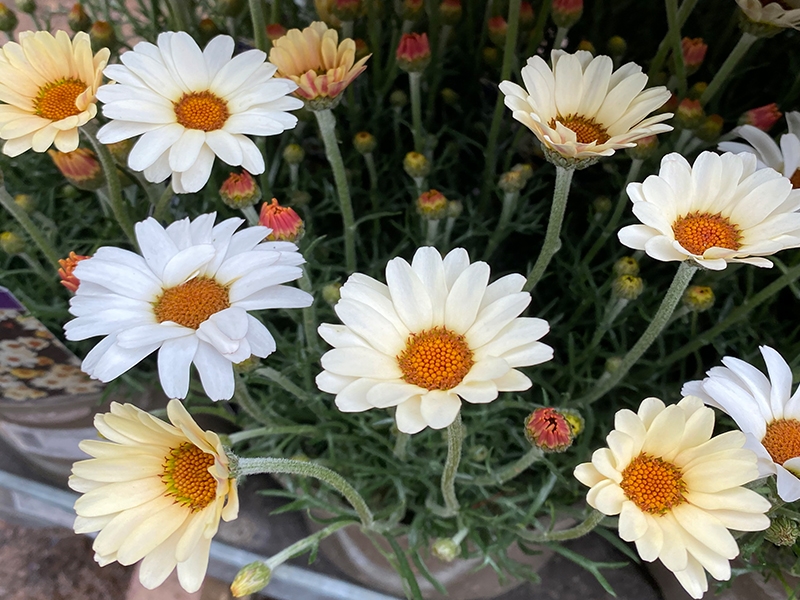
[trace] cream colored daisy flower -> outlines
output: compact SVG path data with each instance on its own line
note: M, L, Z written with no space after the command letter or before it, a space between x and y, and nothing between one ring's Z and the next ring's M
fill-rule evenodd
M177 568L180 584L188 593L200 589L206 572L211 541L217 531L220 519L231 521L237 517L239 505L236 482L229 469L229 460L216 433L201 430L180 402L172 399L166 408L171 424L158 419L130 404L111 403L111 412L95 415L95 426L104 440L83 440L80 449L94 458L75 462L68 486L83 495L75 502L76 517L74 528L76 533L99 532L93 544L95 559L101 566L116 561L123 565L130 565L142 560L139 572L140 581L148 590L157 587Z
M761 267L772 267L772 262L764 258L781 250L800 246L800 190L793 190L791 182L773 169L767 168L757 170L756 156L748 153L719 155L703 151L691 167L681 154L671 153L662 158L659 174L650 176L642 183L630 183L626 190L633 203L633 213L643 223L622 228L617 235L625 246L646 252L649 256L662 261L692 261L708 269L722 270L731 262L746 263Z
M8 42L0 50L0 103L0 138L6 140L2 153L14 157L32 148L36 152L44 152L53 145L61 152L76 151L79 141L78 128L96 116L96 95L110 52L104 48L93 55L88 34L79 31L71 41L66 31L58 31L55 36L45 31L19 33L19 43Z
M761 23L780 28L791 28L800 29L800 0L735 0L746 17L755 23Z
M747 437L747 447L753 450L758 457L759 472L763 476L776 475L778 494L785 502L794 502L800 499L800 387L792 394L792 370L780 354L768 346L761 346L760 350L766 364L769 378L749 363L733 357L724 357L721 362L726 366L712 368L704 380L685 383L681 393L698 396L707 404L728 413Z
M593 159L614 154L617 149L635 147L637 140L656 134L671 131L672 127L661 122L673 117L670 112L646 117L670 99L670 92L663 86L645 89L648 78L637 64L628 63L613 72L613 60L607 56L594 57L587 50L569 54L561 50L551 52L552 70L540 56L531 57L521 71L525 89L510 81L503 81L499 87L505 98L505 103L513 112L513 117L531 130L547 150L571 159Z
M233 217L215 225L215 213L174 222L165 229L153 217L136 224L136 236L143 255L113 247L101 247L92 257L78 263L74 272L81 284L70 301L70 313L77 317L64 325L67 339L76 341L106 335L85 357L81 367L89 376L104 382L111 381L157 350L160 382L168 398L183 398L188 394L191 364L195 365L206 394L213 400L231 399L234 391L233 365L255 356L264 358L276 350L275 340L265 326L247 311L274 308L296 308L309 306L314 298L304 291L284 285L301 277L304 260L294 244L287 242L262 242L270 232L269 228L256 226L234 233L244 220Z
M97 133L101 143L110 144L141 135L128 158L128 166L135 171L143 171L147 181L161 182L172 175L172 188L178 193L195 192L201 189L209 179L215 156L231 166L242 166L252 174L262 173L265 167L263 157L254 142L245 135L272 136L295 127L298 119L285 111L301 108L303 102L287 96L297 87L291 80L273 78L277 67L265 61L267 55L259 50L250 50L232 57L235 40L222 34L211 40L202 51L186 32L166 32L159 35L157 46L143 41L120 57L122 64L106 67L105 74L116 84L101 86L97 97L104 103L103 115L113 120Z
M701 598L708 587L704 568L717 580L730 579L730 561L740 553L737 544L728 529L743 531L761 531L770 526L770 520L764 513L770 509L770 503L758 494L741 486L759 478L755 453L744 448L745 436L737 430L712 437L715 413L695 397L686 397L677 404L666 407L658 398L647 398L640 404L638 414L626 409L616 412L614 429L606 438L609 447L595 450L591 462L578 465L573 473L579 481L591 488L587 494L587 503L606 515L619 515L619 535L624 541L634 542L641 559L650 562L659 559L674 575L693 598Z
M360 273L354 273L341 288L341 299L334 308L344 325L321 324L318 332L334 349L323 355L321 361L324 371L315 379L320 390L336 395L336 406L344 412L360 412L375 408L397 407L395 415L398 429L406 433L416 433L427 427L442 429L451 424L460 412L462 398L471 403L489 403L496 399L500 391L526 391L533 383L516 368L547 362L553 357L553 349L537 341L550 330L548 323L542 319L518 317L530 303L530 294L522 291L526 277L512 273L488 285L490 270L485 262L470 263L468 253L462 248L453 250L443 259L434 247L417 249L411 265L401 258L391 259L386 268L386 285Z

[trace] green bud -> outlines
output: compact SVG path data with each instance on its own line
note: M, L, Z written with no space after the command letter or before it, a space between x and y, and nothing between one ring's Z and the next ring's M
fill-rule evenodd
M440 94L443 101L449 106L453 106L457 105L460 99L459 94L452 89L446 87L441 90Z
M85 11L81 3L76 3L68 13L67 20L69 27L75 32L83 31L84 32L88 31L92 24L91 19Z
M607 45L608 53L613 57L620 57L624 56L627 52L627 43L625 39L620 36L613 36L608 40Z
M284 148L283 155L283 159L289 164L299 164L305 159L305 151L299 144L291 143Z
M690 286L683 295L683 304L690 310L698 313L703 312L709 309L714 305L715 297L713 290L707 286Z
M8 33L9 34L18 26L18 19L15 13L4 4L0 3L0 30Z
M598 196L593 200L592 206L596 215L604 215L611 211L612 207L612 203L611 199L606 196Z
M35 211L37 205L37 201L35 197L28 194L19 194L14 197L15 203L27 213L31 213Z
M634 276L638 275L640 270L638 262L636 259L630 256L626 256L621 258L614 263L612 270L613 274L618 277L625 275L630 275Z
M621 299L628 300L634 300L640 296L643 290L644 286L643 280L640 277L632 275L621 275L612 282L612 291L615 296Z
M605 365L605 371L609 373L613 373L618 370L622 362L622 357L611 357L606 360Z
M402 108L408 104L408 95L402 90L397 89L392 92L389 98L390 104L395 108Z
M447 206L447 217L452 219L456 219L462 214L463 210L463 203L458 200L449 200Z
M0 249L11 255L16 255L24 252L26 243L23 238L17 234L10 231L5 231L0 234Z
M237 16L243 9L245 5L245 0L219 0L218 4L218 9L224 16Z
M366 131L361 131L356 134L353 139L353 144L357 151L362 155L371 154L377 146L377 141L374 135Z
M427 158L423 154L413 151L406 154L404 158L403 165L405 171L411 178L422 178L427 177L430 172L430 164Z
M527 182L527 180L521 171L509 171L502 174L499 181L498 185L503 192L507 194L520 192L524 187Z
M792 546L800 536L800 527L796 521L784 516L778 516L772 520L770 526L766 531L764 535L766 540L777 546Z
M489 455L489 450L486 446L481 444L471 447L469 451L469 455L470 459L475 461L480 462L484 461Z
M453 561L460 553L460 546L451 539L449 538L440 538L435 541L432 546L432 554L441 561L449 563Z
M338 282L334 282L327 285L322 288L322 297L327 303L331 305L335 305L339 300L341 296L340 292L342 284Z
M28 14L32 14L36 11L37 7L35 0L17 0L16 3L17 8L21 11Z
M103 48L107 48L113 51L117 45L117 40L115 31L112 25L104 21L95 21L88 32L91 40L92 49L96 52Z
M230 588L233 596L237 598L256 593L268 585L271 578L272 570L260 560L246 565L238 572Z

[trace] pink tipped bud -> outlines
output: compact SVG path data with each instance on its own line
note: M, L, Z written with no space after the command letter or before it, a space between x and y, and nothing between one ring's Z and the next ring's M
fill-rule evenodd
M432 189L421 194L417 200L417 212L426 219L437 220L447 216L448 200L442 193L434 189Z
M342 21L352 21L356 19L361 11L361 0L335 0L332 7L333 14Z
M782 116L782 114L775 103L772 103L767 105L749 110L742 114L739 120L739 125L751 125L767 133Z
M287 34L287 29L283 25L279 23L272 23L266 26L266 35L271 43Z
M569 421L563 413L551 407L543 407L536 410L525 419L525 434L527 438L533 445L546 452L562 452L571 446L575 435Z
M58 271L58 274L61 280L61 284L75 294L80 284L80 282L73 272L80 261L90 258L89 256L78 255L74 252L71 252L66 259L59 259L59 263L61 267Z
M583 0L553 0L551 12L552 18L557 27L564 28L569 28L576 24L581 17L583 12Z
M520 6L519 19L520 26L522 30L530 29L534 24L534 20L535 14L531 3L527 1L523 1Z
M507 34L508 24L506 20L503 16L497 16L489 19L487 24L489 39L497 46L501 47L504 45Z
M403 20L416 21L424 14L424 0L404 0L403 3L401 12Z
M462 5L461 0L442 0L439 7L440 15L443 22L447 25L454 25L458 23L462 16Z
M259 220L260 225L270 228L272 231L266 238L271 241L283 241L296 242L300 240L304 233L304 223L297 213L292 208L280 206L277 199L273 198L271 204L264 203L261 208Z
M79 148L74 151L65 153L55 150L49 150L48 153L55 165L66 179L77 188L89 191L97 190L105 184L105 179L101 164L92 150L84 148Z
M223 183L219 191L222 201L228 206L235 209L240 209L252 206L258 202L262 196L261 190L250 173L243 170L240 174L235 173L231 173Z
M426 33L421 34L411 33L402 36L396 52L396 57L398 65L401 69L407 72L420 72L424 70L430 62L431 54L428 38Z
M695 100L684 98L678 106L674 117L678 126L684 129L693 129L701 125L705 118L705 114L699 100Z
M81 3L77 3L73 5L67 17L67 22L69 26L74 32L83 31L88 31L92 24L91 19L85 11Z
M708 47L704 42L702 38L693 38L684 37L681 43L684 63L687 75L691 75L697 72L702 64L706 54Z

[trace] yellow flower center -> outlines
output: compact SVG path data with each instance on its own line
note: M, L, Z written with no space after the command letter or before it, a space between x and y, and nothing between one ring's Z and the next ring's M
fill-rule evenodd
M662 459L642 453L631 462L622 472L622 480L620 486L627 497L642 511L651 514L663 514L685 501L683 493L687 488L682 478L680 469L673 464Z
M673 223L672 227L675 238L682 247L693 254L700 256L709 248L716 247L738 250L741 246L740 242L741 236L739 229L726 218L719 214L715 214L694 212L679 218Z
M456 334L443 327L436 327L417 333L412 333L408 338L405 349L396 357L405 382L430 390L446 390L451 389L460 383L474 364L473 353L463 335Z
M226 102L209 91L186 93L174 106L177 122L189 129L195 129L207 132L217 130L222 128L230 115Z
M794 189L800 189L800 168L799 168L791 175L790 180Z
M176 448L172 448L165 458L164 471L161 477L167 488L167 495L176 498L177 502L188 508L193 512L201 510L210 504L216 498L217 482L208 470L215 463L215 457L189 442L185 442Z
M767 426L766 434L761 442L775 463L782 464L792 458L800 456L800 421L793 419L781 419L770 422Z
M551 120L549 124L551 128L555 129L557 121L567 128L571 130L576 134L577 142L585 144L593 142L600 144L605 143L609 138L607 131L604 127L591 118L587 118L579 115L569 115L565 117L560 116Z
M37 115L52 121L59 121L68 117L76 115L81 112L76 105L76 98L87 89L87 85L78 79L69 78L47 84L40 89L34 102L34 110Z
M196 329L213 314L230 307L229 294L228 289L212 279L203 277L197 277L177 286L165 290L154 306L154 313L159 323L171 321L192 329Z

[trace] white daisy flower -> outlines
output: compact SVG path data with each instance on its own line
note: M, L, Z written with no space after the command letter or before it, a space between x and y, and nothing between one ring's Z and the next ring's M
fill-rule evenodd
M175 222L164 229L153 217L136 224L136 237L143 256L116 247L102 247L90 258L80 262L74 271L81 284L70 302L70 312L77 317L65 325L66 339L81 340L102 335L107 336L87 354L82 364L83 370L93 378L106 382L118 377L157 349L159 376L165 392L170 398L185 398L189 385L189 367L194 362L206 393L213 400L230 399L234 390L233 365L254 356L264 358L276 349L275 341L263 324L247 311L271 308L297 308L309 306L312 302L310 294L282 284L301 278L304 260L294 244L286 242L261 242L271 231L258 225L233 233L244 221L237 218L228 219L214 226L215 213Z
M800 190L793 190L790 181L769 167L757 171L756 155L727 153L721 156L711 152L702 152L691 167L681 154L671 153L662 158L659 174L650 176L642 183L630 183L626 190L633 203L633 213L643 223L622 228L617 235L624 246L644 251L653 258L663 261L680 261L691 260L708 269L723 270L729 262L741 262L763 267L772 267L772 262L764 258L781 250L800 246Z
M736 0L737 4L745 15L752 21L756 23L762 23L780 28L791 28L800 29L800 0Z
M669 100L670 92L663 86L645 89L648 79L639 65L628 63L613 72L613 60L607 56L595 56L584 50L571 55L561 49L551 52L552 70L540 56L531 57L521 71L525 89L510 81L503 81L499 87L505 96L505 103L513 112L513 117L529 128L546 148L563 156L575 159L588 159L613 155L616 149L635 147L637 140L656 134L671 131L673 127L662 122L672 117L671 112L646 117Z
M96 561L102 566L116 561L123 565L130 565L142 560L139 572L140 581L148 590L157 587L177 568L179 583L190 594L200 588L206 573L211 542L218 529L220 519L230 521L237 517L239 504L235 479L230 472L228 458L216 433L201 430L180 402L172 399L166 408L171 424L158 419L130 404L111 403L111 412L95 415L95 426L104 440L85 440L80 443L81 450L94 458L77 462L73 466L68 486L83 495L75 502L76 519L73 527L76 533L99 532L93 543Z
M533 383L516 368L541 363L552 359L553 349L537 341L550 330L548 323L542 319L518 317L530 303L530 294L521 291L526 278L517 274L508 275L489 285L490 267L484 262L470 263L468 253L462 248L453 250L443 259L434 247L417 249L411 265L401 258L390 259L386 268L386 285L360 273L353 274L341 289L341 299L334 308L344 325L321 324L318 332L334 349L323 355L321 361L324 371L315 379L320 390L336 395L336 406L344 412L360 412L375 408L397 407L395 414L398 430L414 434L427 427L441 429L451 424L459 413L462 399L472 403L488 403L497 398L499 391L526 391Z
M789 178L792 183L794 190L800 188L800 112L786 112L786 118L788 125L788 132L780 137L780 146L765 132L751 125L744 125L736 129L735 133L746 140L750 145L739 142L722 142L717 146L721 151L738 153L747 152L755 155L758 161L758 169L769 167Z
M792 394L792 370L778 352L767 346L761 346L760 350L766 364L769 378L749 363L733 357L723 357L722 362L726 367L713 367L704 380L685 383L681 392L698 396L707 404L721 410L730 415L747 437L747 446L757 454L759 471L762 476L777 475L778 494L785 502L793 502L800 499L800 387Z
M740 431L731 431L712 438L715 413L695 397L686 397L677 404L666 407L658 398L647 398L641 404L637 414L625 408L615 414L615 427L606 438L609 447L595 450L591 462L578 465L573 473L579 481L591 488L587 494L587 503L606 515L619 515L619 535L625 541L634 542L641 558L649 563L659 558L693 598L701 598L708 588L704 568L717 580L728 580L731 574L729 561L739 554L737 543L728 530L759 531L768 528L771 522L764 513L770 509L770 503L754 491L740 487L758 478L755 453L744 448L745 437Z
M229 165L242 167L252 174L263 173L265 166L261 152L245 134L263 136L276 135L295 127L298 118L284 111L302 108L302 100L286 96L298 87L290 80L272 78L278 68L265 61L266 54L259 50L249 50L232 58L235 40L222 34L211 40L203 52L186 32L167 32L159 35L157 46L143 41L120 57L122 64L108 66L103 73L117 84L101 86L96 96L104 103L103 115L113 120L99 131L98 137L102 143L108 144L143 135L129 154L128 165L133 171L143 171L147 181L160 182L172 175L172 187L177 193L196 192L207 183L216 156Z

